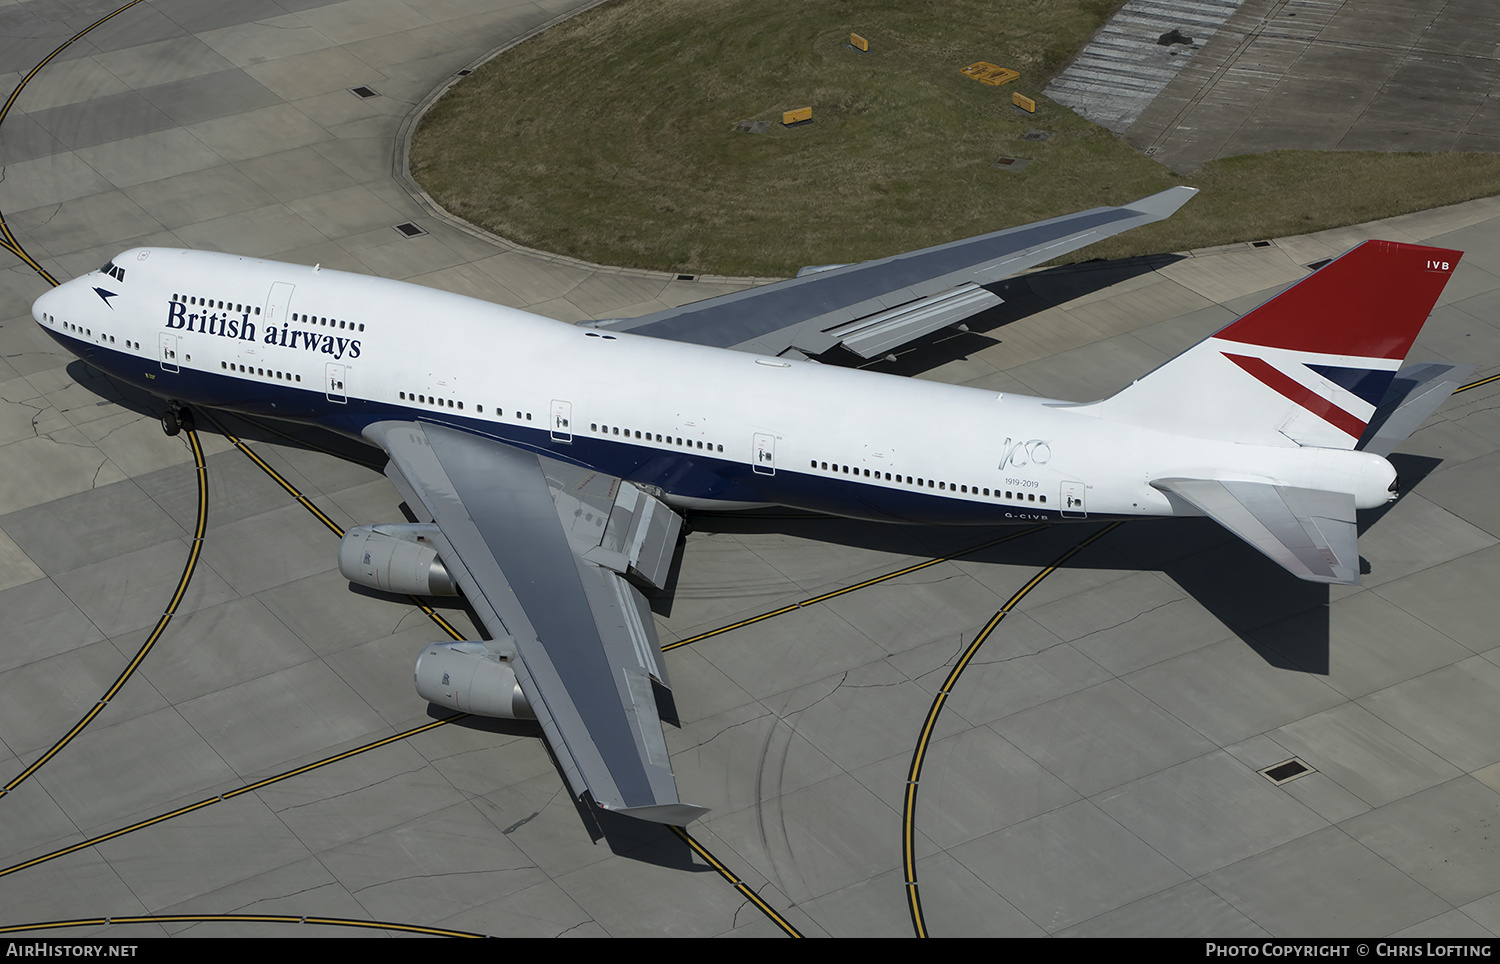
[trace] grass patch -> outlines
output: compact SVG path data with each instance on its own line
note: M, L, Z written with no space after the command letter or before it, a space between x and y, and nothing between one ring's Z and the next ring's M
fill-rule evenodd
M770 0L620 0L574 18L507 52L464 80L428 112L412 141L411 172L439 203L460 217L523 244L596 262L679 272L781 276L808 264L865 260L1100 205L1122 203L1182 182L1204 189L1176 218L1087 249L1078 257L1115 257L1300 233L1500 193L1500 155L1290 152L1226 159L1184 180L1128 147L1113 134L1040 97L1045 82L1121 5L1123 0L831 0L816 4ZM969 80L958 69L980 59L1021 70L1021 80L998 89ZM781 111L812 105L813 124L783 129ZM990 167L999 156L1027 157L1032 163L1019 174ZM1039 100L1035 117L1009 106L1013 89ZM734 132L737 120L771 121L765 135ZM852 30L871 40L869 55L845 46ZM1051 132L1045 143L1022 139L1033 127Z
M1182 181L1203 191L1169 220L1150 225L1081 250L1074 259L1122 257L1289 236L1425 210L1500 193L1500 155L1472 153L1410 153L1281 151L1221 159Z

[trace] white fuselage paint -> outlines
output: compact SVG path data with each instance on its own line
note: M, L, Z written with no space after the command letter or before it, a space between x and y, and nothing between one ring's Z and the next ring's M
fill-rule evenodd
M209 252L133 248L114 259L125 279L95 271L41 296L33 309L38 325L89 362L147 391L182 402L308 419L354 436L377 419L410 418L453 424L660 488L671 502L690 507L783 504L866 518L957 523L1110 516L1199 514L1149 485L1153 479L1179 477L1253 481L1352 493L1361 509L1386 503L1394 472L1379 456L1327 448L1246 445L1173 433L1170 410L1155 427L1109 421L1099 408L584 328L419 285Z

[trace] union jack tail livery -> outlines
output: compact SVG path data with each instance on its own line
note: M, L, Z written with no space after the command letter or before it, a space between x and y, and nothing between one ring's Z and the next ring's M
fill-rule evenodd
M1369 448L1360 443L1370 429L1383 403L1416 401L1415 386L1410 379L1396 379L1400 367L1462 255L1460 251L1383 241L1366 241L1103 403L1100 413L1105 418L1203 438L1257 445L1310 446L1340 449Z

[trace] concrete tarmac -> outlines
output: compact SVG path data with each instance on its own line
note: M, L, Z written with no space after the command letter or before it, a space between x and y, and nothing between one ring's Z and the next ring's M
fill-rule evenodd
M1296 0L1244 0L1225 24L1123 133L1126 140L1176 171L1187 173L1216 158L1286 149L1405 151L1500 151L1500 112L1495 106L1500 83L1500 9L1487 0L1342 0L1333 3Z
M1328 589L1296 581L1208 521L1132 522L1104 536L1038 585L996 629L952 689L926 754L913 827L925 928L934 935L1500 936L1500 869L1491 830L1500 813L1500 509L1500 382L1455 396L1396 456L1407 491L1390 509L1362 517L1363 586ZM152 916L290 915L517 936L779 935L783 933L668 829L581 813L535 732L509 723L448 724L242 794L243 787L430 722L409 676L419 647L443 634L407 601L354 590L336 572L336 536L201 417L209 515L201 554L176 614L141 667L83 732L0 800L0 924ZM402 278L572 319L632 314L732 287L582 265L493 242L432 215L392 173L401 135L417 103L485 53L569 10L566 3L167 0L134 6L79 40L32 78L0 128L0 213L29 253L66 279L137 243L214 248ZM905 780L923 721L955 658L1014 593L1097 525L1054 527L669 651L680 725L666 731L683 798L714 808L690 833L775 911L806 935L895 936L913 933L901 852ZM21 264L0 268L0 782L39 760L110 688L170 604L194 542L198 477L184 439L161 434L158 402L120 390L56 348L28 317L46 283ZM1489 200L1311 236L1028 276L974 330L903 355L897 366L925 378L1081 400L1109 394L1360 239L1379 237L1460 247L1466 255L1412 355L1500 370L1500 201ZM657 621L668 644L995 539L997 530L901 528L828 520L698 520ZM375 467L229 420L264 460L340 526L399 520L399 496ZM10 89L53 48L113 8L38 0L0 8L0 84ZM52 936L370 934L314 924L163 920L75 926ZM1296 756L1312 771L1279 786L1256 772ZM27 864L137 824L140 829ZM393 226L410 220L427 232L408 239ZM443 615L472 632L461 607Z

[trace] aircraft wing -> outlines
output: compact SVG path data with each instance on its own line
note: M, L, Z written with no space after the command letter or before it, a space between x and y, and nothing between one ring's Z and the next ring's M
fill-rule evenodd
M1151 482L1154 487L1179 496L1298 577L1313 582L1352 585L1359 584L1356 513L1352 494L1274 485L1268 483L1225 481L1206 479L1161 479Z
M681 520L664 505L628 483L473 434L424 422L392 421L373 424L365 433L391 456L387 471L414 513L438 525L438 554L499 648L511 647L510 665L576 796L586 792L603 808L661 823L684 824L707 811L679 801L666 749L654 688L669 686L647 601L621 574L628 572L659 585L671 563Z
M790 279L630 319L599 322L594 326L670 340L770 355L789 353L818 354L840 344L866 358L878 357L909 341L1001 303L1001 299L982 287L1123 231L1169 217L1197 191L1180 185L1122 207L1102 207L873 261L802 272Z

